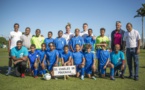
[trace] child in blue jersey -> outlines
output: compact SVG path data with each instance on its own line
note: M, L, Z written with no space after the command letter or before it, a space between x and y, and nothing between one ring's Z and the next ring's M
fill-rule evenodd
M47 63L46 62L46 44L44 43L41 44L41 49L38 53L39 57L39 72L42 76L46 73L46 69L45 68Z
M73 52L77 51L76 50L76 45L78 44L80 47L80 51L82 51L84 43L84 39L80 36L79 37L80 31L77 27L75 30L75 36L72 38L71 39L69 43L70 47L70 50Z
M48 64L48 68L47 66L48 71L50 71L51 76L54 77L53 67L58 66L58 62L59 54L57 50L55 50L55 46L54 43L49 43L49 45L50 51L47 50L46 53L47 60Z
M79 77L81 73L81 81L82 80L84 80L84 70L85 72L84 68L85 64L85 60L84 56L81 51L80 52L81 46L78 44L76 44L76 51L72 54L72 58L75 66L76 66L76 70L77 74L76 72L76 77Z
M114 65L109 61L110 53L107 49L106 51L106 46L107 46L106 42L102 42L101 44L97 44L97 46L101 46L101 50L100 48L97 53L97 57L100 63L99 62L99 67L101 71L101 75L104 79L105 75L106 69L108 66L110 69L110 78L111 80L115 80L114 75Z
M63 31L61 30L58 31L58 36L54 41L55 47L57 51L58 49L59 55L63 52L63 48L66 44L66 42L65 38L62 37L63 33Z
M86 44L90 44L92 48L91 51L94 51L94 46L96 39L96 37L94 36L92 36L92 31L93 33L92 29L88 29L88 37L87 35L85 39L84 37L84 42L86 47Z
M46 45L46 49L49 50L50 50L49 45L49 43L54 42L54 39L52 37L53 34L50 30L48 33L48 38L45 38L44 42Z
M84 53L84 57L86 61L85 66L85 73L87 74L88 78L92 78L92 79L96 80L96 79L94 75L96 70L96 64L95 66L96 62L96 61L94 57L94 53L91 52L92 46L91 44L87 44L86 46L87 52ZM92 75L92 76L91 77L91 75Z
M39 58L38 54L36 50L36 46L33 44L30 46L30 50L28 56L28 60L29 58L28 63L28 69L29 67L32 73L33 76L34 74L34 78L37 78L38 69L37 71L38 66L38 62Z
M61 57L62 65L65 66L69 66L73 65L72 60L72 54L69 50L69 46L67 45L65 45L64 48L64 52L61 53ZM70 77L65 75L64 78L64 80L68 79Z

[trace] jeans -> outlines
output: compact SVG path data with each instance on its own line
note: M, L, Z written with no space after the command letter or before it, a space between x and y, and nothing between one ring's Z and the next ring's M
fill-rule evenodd
M139 55L137 53L137 48L127 48L126 54L128 67L129 68L129 72L130 76L133 76L133 72L132 63L134 60L134 77L138 77L139 67Z

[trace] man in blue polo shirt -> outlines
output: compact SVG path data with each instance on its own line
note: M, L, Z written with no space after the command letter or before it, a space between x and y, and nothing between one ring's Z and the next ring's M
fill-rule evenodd
M27 61L28 51L26 47L22 46L22 41L18 40L20 41L17 41L17 46L13 48L12 48L11 52L12 60L14 61L14 65L15 71L16 76L20 76L20 74L23 79L25 76L26 65Z
M113 51L110 55L111 62L114 66L115 71L114 69L115 73L117 70L120 70L120 76L123 80L124 78L124 72L126 67L125 63L125 59L124 54L121 50L120 52L120 46L121 45L117 44L115 46L115 51Z

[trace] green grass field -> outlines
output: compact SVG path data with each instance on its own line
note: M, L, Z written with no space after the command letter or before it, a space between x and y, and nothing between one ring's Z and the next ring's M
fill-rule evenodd
M48 81L42 80L42 78L40 77L36 79L30 76L26 76L25 78L16 77L12 75L8 76L5 76L5 74L7 71L8 58L8 54L6 50L2 49L0 49L0 85L0 90L145 90L145 50L142 50L140 56L139 81L135 81L132 79L124 78L126 79L121 79L116 77L116 79L115 81L111 81L108 77L104 79L100 78L97 78L97 80L93 80L91 79L85 78L85 80L83 81L77 78L73 77L72 77L68 80L64 81L63 79L54 80L52 79ZM126 70L125 76L128 76L128 67ZM107 72L109 72L109 69L107 69Z

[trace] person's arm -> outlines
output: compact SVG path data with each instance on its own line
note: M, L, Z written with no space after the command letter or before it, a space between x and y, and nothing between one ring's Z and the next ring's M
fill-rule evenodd
M83 56L82 61L83 59L82 64L83 65L85 65L85 58Z
M120 56L121 56L122 62L121 70L124 70L125 66L125 57L123 51Z
M25 56L21 58L17 58L14 56L12 56L12 58L14 62L14 64L16 64L23 61L27 61L27 56Z
M30 60L28 58L28 68L30 69L31 68L30 65Z
M124 32L123 41L123 51L125 54L125 50L126 42L126 34Z
M108 59L104 67L105 70L109 62L109 59Z
M55 66L58 66L59 56L57 54L56 59Z
M140 51L141 39L139 39L138 42L137 50L137 54L141 53L140 52Z
M42 62L44 63L46 59L46 55L45 54Z

